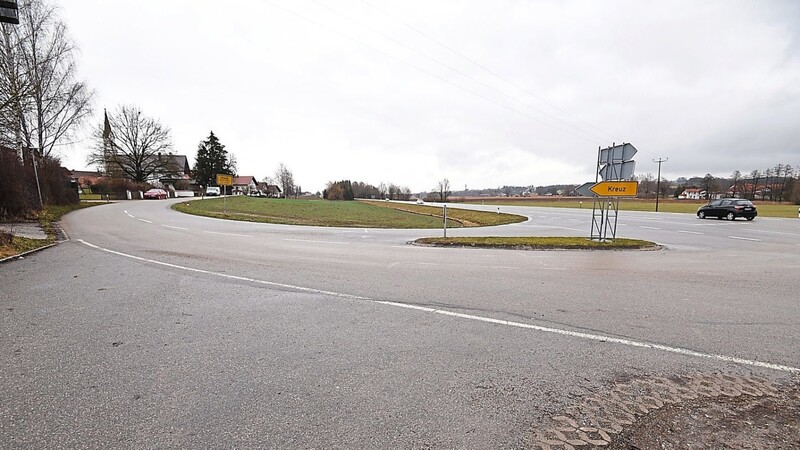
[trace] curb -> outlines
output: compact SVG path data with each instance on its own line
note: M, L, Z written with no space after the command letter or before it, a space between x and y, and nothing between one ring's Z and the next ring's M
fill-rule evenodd
M20 259L37 252L53 247L64 241L57 241L57 242L31 250L25 252L20 254L7 257L0 260L0 264L8 262L15 259Z
M69 240L69 236L67 234L63 229L60 224L60 222L55 222L51 225L54 229L56 237L56 241L50 244L27 251L20 254L14 255L4 258L0 259L0 264L6 263L16 259L20 259L35 253L55 246L61 243Z
M642 247L597 247L593 248L589 247L540 247L524 245L485 245L477 244L473 245L463 244L440 244L436 243L432 244L422 243L418 243L414 241L407 241L406 244L411 246L435 248L450 248L473 249L486 249L507 250L530 251L601 251L660 251L667 248L659 243L652 246Z

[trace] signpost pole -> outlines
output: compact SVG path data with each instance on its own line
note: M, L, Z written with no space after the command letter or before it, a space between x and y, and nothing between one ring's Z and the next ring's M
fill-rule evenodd
M448 237L447 236L447 204L443 205L443 224L444 238Z
M660 158L658 159L653 159L653 162L656 162L658 165L658 172L657 185L656 200L655 211L658 212L659 208L660 186L660 182L661 164L664 162L668 161L668 158Z

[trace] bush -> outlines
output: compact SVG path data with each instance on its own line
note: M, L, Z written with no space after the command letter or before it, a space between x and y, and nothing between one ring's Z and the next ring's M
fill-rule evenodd
M13 219L21 219L34 216L41 208L34 170L29 156L25 157L25 162L20 161L15 150L3 148L0 151L0 219L4 220ZM41 189L42 201L48 205L64 205L78 203L78 196L76 190L72 187L69 172L60 165L60 160L55 157L44 157L39 162L38 167L39 185Z
M137 183L126 179L118 178L104 178L99 179L92 187L92 193L99 194L107 194L116 198L126 198L126 191L130 191L134 192L139 191L147 191L151 187L145 183Z
M0 147L0 219L22 218L28 215L39 206L35 186L30 183L33 179L32 174L28 177L28 168L22 166L22 162L18 159L16 151Z

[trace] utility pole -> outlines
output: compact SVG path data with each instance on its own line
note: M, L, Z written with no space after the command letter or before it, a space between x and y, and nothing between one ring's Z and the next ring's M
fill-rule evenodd
M660 177L661 169L661 164L664 162L668 161L668 158L661 158L657 159L653 159L653 162L658 163L657 189L656 202L655 211L658 212L659 206L660 189L660 185L661 175Z

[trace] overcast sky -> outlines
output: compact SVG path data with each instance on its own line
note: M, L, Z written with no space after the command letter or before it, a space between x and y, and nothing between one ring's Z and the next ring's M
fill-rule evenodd
M175 152L194 159L198 143L212 130L238 159L239 174L265 178L283 161L294 173L296 182L306 190L320 191L328 180L350 179L372 183L393 182L416 191L430 190L445 176L455 189L585 182L593 179L598 147L626 141L638 148L636 174L657 173L653 158L668 157L661 174L669 178L710 174L720 177L786 163L800 167L800 1L597 1L576 1L190 0L60 0L61 13L79 47L80 74L96 92L94 126L101 121L103 109L132 103L171 128ZM69 169L84 168L90 141L63 152Z

